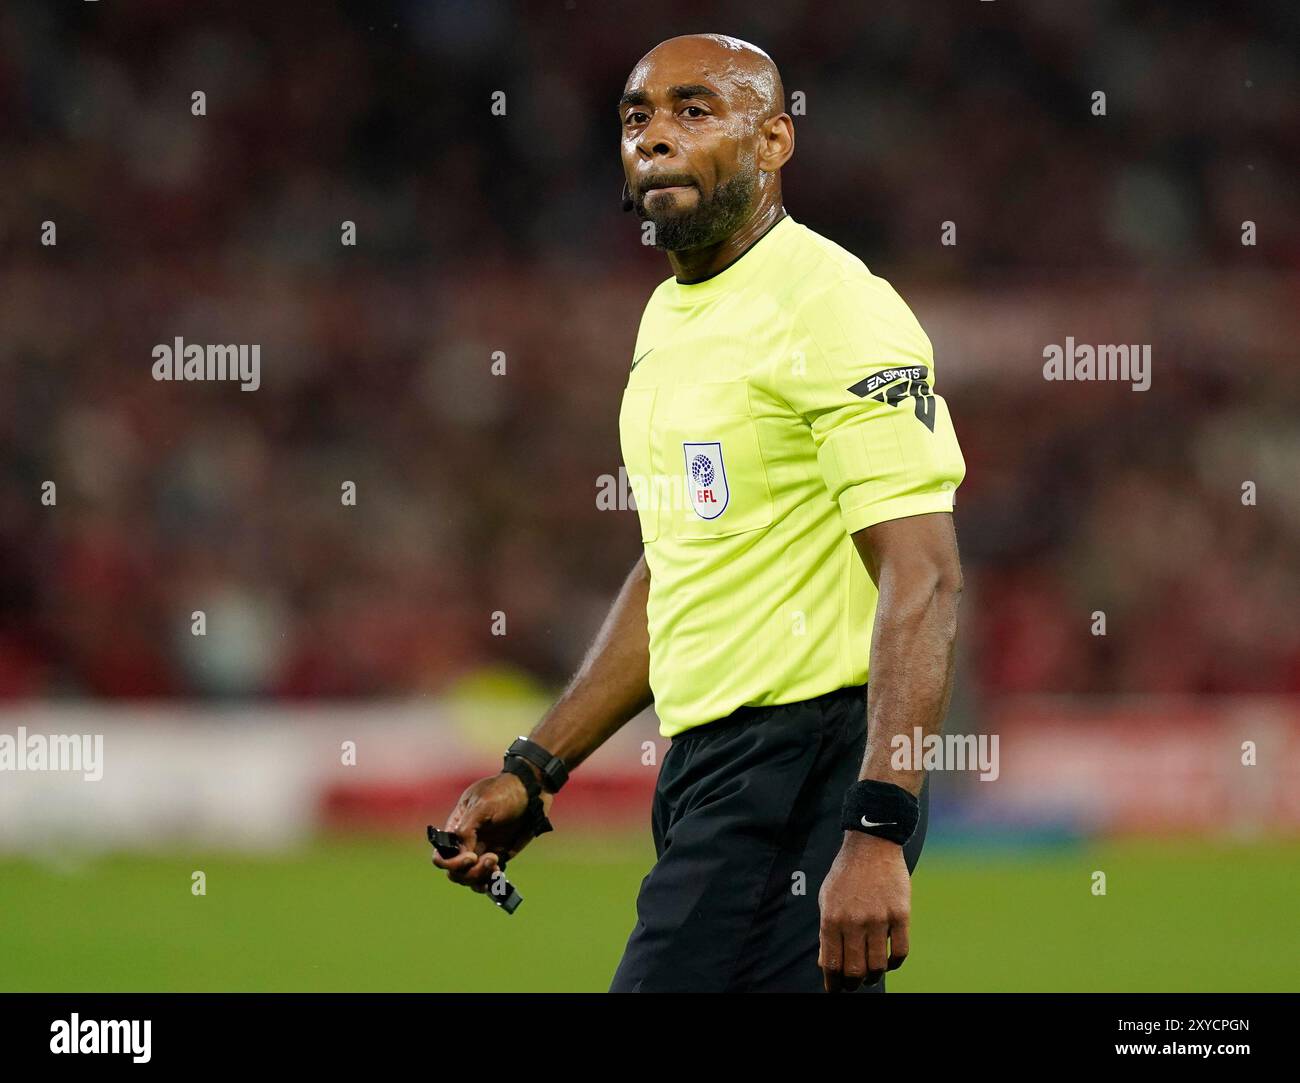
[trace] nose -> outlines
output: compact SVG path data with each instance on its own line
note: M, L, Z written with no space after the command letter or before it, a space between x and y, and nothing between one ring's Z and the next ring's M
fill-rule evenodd
M641 133L637 143L637 151L645 158L672 157L677 151L676 144L668 128L668 122L660 119L664 116L662 111L656 111Z

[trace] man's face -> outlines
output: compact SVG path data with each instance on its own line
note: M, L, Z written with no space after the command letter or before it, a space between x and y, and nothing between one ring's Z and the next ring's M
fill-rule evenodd
M736 231L754 206L759 179L754 109L743 82L727 64L706 52L670 43L676 47L655 49L633 69L619 105L622 133L621 154L636 213L654 224L655 247L670 251L682 251L718 243Z

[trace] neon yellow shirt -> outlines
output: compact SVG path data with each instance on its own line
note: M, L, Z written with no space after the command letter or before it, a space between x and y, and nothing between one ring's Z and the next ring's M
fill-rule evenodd
M881 521L951 510L966 469L945 402L934 393L932 346L909 309L887 282L871 274L860 259L786 216L721 273L694 285L669 279L656 288L643 315L620 414L621 450L637 508L650 579L647 610L651 684L662 735L669 737L728 715L741 705L766 706L799 701L868 680L870 642L878 595L850 535Z

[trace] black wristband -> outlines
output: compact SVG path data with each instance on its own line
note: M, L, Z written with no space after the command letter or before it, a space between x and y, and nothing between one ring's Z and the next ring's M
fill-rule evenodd
M568 779L568 769L562 758L553 755L541 746L526 737L520 736L507 749L506 756L517 756L533 764L541 773L544 784L550 792L557 793Z
M918 799L905 789L891 783L868 780L857 782L846 792L842 808L841 825L843 830L851 830L885 839L902 845L908 841L918 825L920 812Z
M519 778L524 787L529 802L524 815L524 826L535 836L554 830L553 826L547 817L541 799L541 787L531 769L520 757L506 755L502 769L503 773L510 773Z

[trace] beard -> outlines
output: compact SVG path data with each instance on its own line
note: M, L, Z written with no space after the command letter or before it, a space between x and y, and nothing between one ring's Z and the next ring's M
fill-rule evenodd
M743 223L750 212L757 187L757 170L751 166L743 169L730 179L716 186L712 193L706 197L701 191L697 207L685 212L675 209L674 201L656 200L654 211L646 207L645 193L637 193L634 202L636 212L641 219L652 222L654 227L654 247L663 251L678 252L718 244L734 233ZM661 178L660 183L693 184L691 177Z

